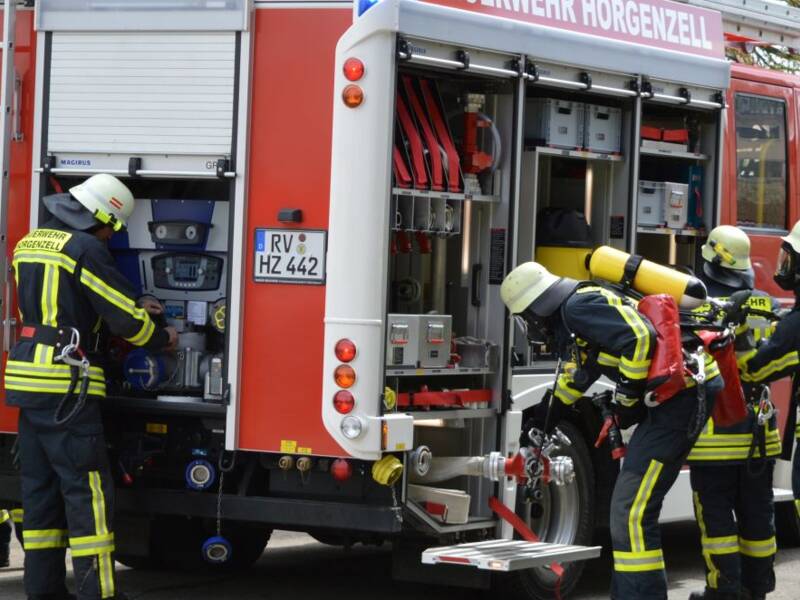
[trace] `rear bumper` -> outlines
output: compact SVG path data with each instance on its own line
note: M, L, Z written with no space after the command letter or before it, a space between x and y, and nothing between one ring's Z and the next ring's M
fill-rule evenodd
M222 497L222 513L225 520L263 523L278 528L305 530L333 529L343 531L395 534L402 530L401 508L387 506L267 497L247 497L227 494ZM217 502L216 495L164 489L144 490L116 489L116 512L141 516L174 515L208 518L216 518ZM20 490L18 476L0 476L0 502L20 503Z

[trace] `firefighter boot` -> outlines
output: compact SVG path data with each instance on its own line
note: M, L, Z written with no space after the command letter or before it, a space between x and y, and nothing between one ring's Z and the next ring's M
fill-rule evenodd
M0 568L8 567L10 563L9 559L10 557L10 549L8 543L0 543Z

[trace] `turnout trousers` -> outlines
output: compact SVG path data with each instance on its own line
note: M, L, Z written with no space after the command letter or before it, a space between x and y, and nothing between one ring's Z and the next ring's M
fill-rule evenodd
M90 400L83 411L65 426L54 425L54 409L21 409L19 421L19 435L23 507L23 535L25 554L25 589L29 596L63 594L65 589L65 550L69 545L72 555L76 594L79 600L95 600L115 597L115 588L113 555L114 539L111 523L113 512L113 484L107 458L99 403Z
M646 418L634 431L612 495L610 522L614 563L611 596L613 600L667 600L667 581L658 520L665 495L673 485L696 438L689 438L688 431L696 413L698 402L695 389L691 388L680 393L662 405L648 409ZM707 386L709 413L713 397L718 388L713 384Z
M708 589L724 593L739 594L743 587L756 595L765 595L775 589L774 559L777 549L774 520L773 483L774 460L757 460L753 462L751 475L746 464L691 466L691 477L695 514L701 533L702 552L706 567L706 585Z
M792 461L792 485L795 508L798 516L800 519L800 449L796 448L794 450L794 455ZM798 435L800 435L800 426L798 426ZM796 443L800 443L800 442L793 442Z

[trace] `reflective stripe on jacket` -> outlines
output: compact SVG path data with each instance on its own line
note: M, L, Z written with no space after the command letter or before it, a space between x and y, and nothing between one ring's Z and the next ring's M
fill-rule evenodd
M13 268L16 281L20 317L23 325L36 325L76 327L79 331L84 349L99 319L104 320L112 334L121 336L134 345L158 348L166 345L169 335L162 329L157 329L147 312L136 306L135 293L130 283L119 271L105 244L91 234L71 229L54 218L43 227L32 231L16 245L13 255ZM22 338L10 352L5 374L7 404L31 408L53 407L69 389L71 372L68 366L54 360L57 354L54 347ZM105 396L105 376L101 366L92 366L88 394L100 397Z

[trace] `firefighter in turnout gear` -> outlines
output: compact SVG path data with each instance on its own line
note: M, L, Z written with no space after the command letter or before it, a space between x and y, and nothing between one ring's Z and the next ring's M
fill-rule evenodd
M762 398L762 393L769 394L767 387L745 385L745 397L749 399L747 418L733 426L721 427L710 417L687 460L691 467L691 482L696 517L701 533L702 552L706 567L706 590L690 594L690 600L735 600L741 598L762 599L776 587L773 566L776 549L772 479L775 461L781 450L776 418L767 397ZM736 227L724 225L712 230L702 248L703 264L699 277L706 285L710 295L723 301L736 292L753 288L753 273L750 262L750 241L746 234ZM774 310L773 300L765 293L755 292L749 302L751 306L768 311ZM760 316L748 319L750 327L762 333L769 330L770 323ZM745 324L736 340L746 340L747 328Z
M6 403L20 408L19 437L23 507L23 535L25 554L25 587L29 600L58 600L71 597L65 588L65 549L71 549L78 600L115 598L113 512L113 483L105 447L100 402L106 393L103 367L89 363L86 356L91 333L102 320L113 335L119 335L135 345L155 349L173 347L178 337L174 329L157 327L148 312L158 312L153 306L137 307L131 285L117 269L105 242L125 225L135 203L131 192L112 175L95 175L66 193L44 197L43 201L53 218L24 237L14 249L13 264L21 322L20 337L11 351L5 373Z
M8 510L0 509L0 568L8 567L10 562L10 544L12 532L14 532L21 545L22 543L21 531L22 525L22 510L18 509Z
M686 434L697 415L699 395L695 383L656 408L647 408L644 403L651 361L657 339L652 324L638 312L636 301L613 289L554 276L538 263L529 262L519 266L508 275L501 286L501 297L511 313L522 317L528 325L529 337L540 334L552 339L561 357L587 357L579 368L569 363L557 378L554 407L574 404L601 374L616 381L615 403L622 427L640 423L632 438L613 493L610 521L615 569L612 582L612 598L616 600L667 600L667 583L658 522L662 501L676 479L694 440ZM722 386L716 364L710 356L705 355L707 402Z
M794 447L794 438L798 431L797 427L798 394L800 390L800 221L794 225L789 235L782 237L783 242L779 254L774 280L782 289L795 292L795 304L791 311L781 319L770 338L757 349L750 352L740 359L743 383L767 383L792 375L791 404L789 408L787 422L784 434L781 458L791 461ZM800 452L795 452L792 466L792 484L797 512L800 517Z
M11 516L8 510L0 509L0 568L9 567L10 548L11 532L12 534Z

